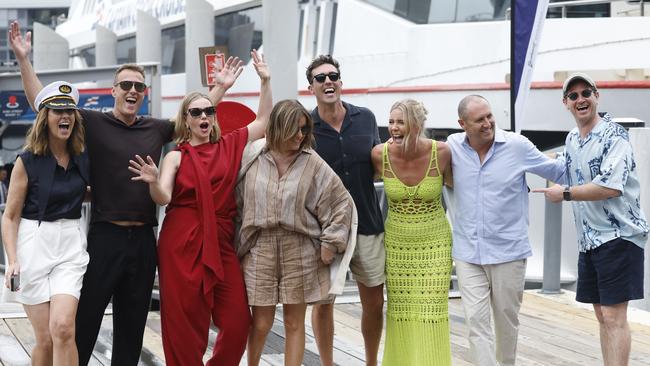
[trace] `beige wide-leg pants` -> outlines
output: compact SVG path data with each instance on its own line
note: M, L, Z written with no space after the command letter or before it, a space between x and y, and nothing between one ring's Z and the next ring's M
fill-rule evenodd
M506 263L486 265L480 265L459 261L455 261L462 302L469 331L470 352L475 365L484 366L508 366L515 365L519 323L518 316L523 296L526 259ZM492 317L494 321L494 333L491 324Z

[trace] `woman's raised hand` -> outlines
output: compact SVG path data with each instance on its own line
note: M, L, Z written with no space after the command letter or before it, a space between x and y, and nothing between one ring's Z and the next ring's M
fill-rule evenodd
M130 165L128 169L137 175L131 178L131 179L135 181L142 181L146 183L154 183L158 181L159 171L155 163L151 157L147 155L147 161L138 155L136 155L134 160L129 161Z
M264 59L263 55L258 53L256 49L251 50L251 56L253 61L253 65L258 75L262 81L269 80L271 76L269 68Z
M234 57L230 56L221 70L216 71L215 78L216 83L226 90L228 90L235 82L243 70L243 62L238 57Z

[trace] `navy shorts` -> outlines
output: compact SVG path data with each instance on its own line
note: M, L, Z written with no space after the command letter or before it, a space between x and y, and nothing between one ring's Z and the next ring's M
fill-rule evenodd
M601 245L595 249L579 253L578 266L578 275L576 299L578 302L607 305L612 305L643 298L644 264L644 250L630 241L618 238Z

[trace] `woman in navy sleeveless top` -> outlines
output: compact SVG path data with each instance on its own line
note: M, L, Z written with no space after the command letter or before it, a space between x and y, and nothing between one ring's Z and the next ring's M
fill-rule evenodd
M84 148L84 131L77 105L79 94L77 89L69 83L59 81L48 85L34 98L37 115L34 125L28 133L24 150L19 156L12 172L6 207L2 220L2 237L7 255L7 265L3 300L21 302L34 330L36 341L32 354L32 364L78 365L78 356L75 341L75 317L82 281L89 259L86 249L86 237L80 225L81 208L88 183L88 163Z

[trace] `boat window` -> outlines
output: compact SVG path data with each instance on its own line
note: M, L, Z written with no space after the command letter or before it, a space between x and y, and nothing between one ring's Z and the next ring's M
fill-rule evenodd
M418 24L427 24L482 21L504 20L506 11L510 6L512 0L447 0L443 1L427 0L363 0L387 11Z
M68 8L60 8L18 9L9 9L5 8L0 10L0 72L14 72L19 70L12 51L10 50L7 39L8 29L11 22L17 20L21 25L22 32L33 31L33 22L38 22L54 29L61 19L65 19L68 12Z
M604 3L602 4L583 5L575 6L566 6L566 18L580 18L603 17L610 17L612 3ZM548 9L547 18L562 18L562 7L552 7ZM565 2L568 0L550 0L550 3L558 3ZM639 6L633 8L635 9Z
M96 51L95 47L88 47L90 48L81 49L79 53L81 57L85 60L86 67L95 67L96 65Z
M181 25L176 27L164 29L161 33L162 53L162 57L161 61L162 65L162 74L166 74L185 73L185 25Z
M117 59L117 64L136 63L136 40L134 35L130 37L121 39L117 41L117 47L116 51Z
M253 8L226 14L215 17L215 46L226 46L230 56L237 56L247 64L250 59L250 50L254 48L258 50L262 43L263 19L262 7Z

